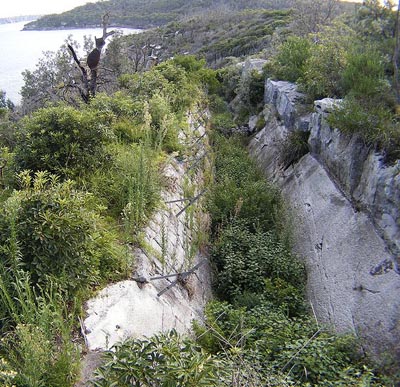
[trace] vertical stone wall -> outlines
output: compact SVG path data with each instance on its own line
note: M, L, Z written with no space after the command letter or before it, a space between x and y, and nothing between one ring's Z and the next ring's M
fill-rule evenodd
M305 260L308 273L308 298L321 322L330 324L339 331L352 331L362 339L365 350L377 359L385 361L386 356L400 358L400 278L398 264L399 247L400 165L384 166L382 157L368 148L356 137L345 136L327 124L326 117L338 101L327 99L315 102L313 112L308 111L296 86L287 82L275 82L267 79L265 93L265 109L266 127L253 137L249 146L251 154L256 158L268 177L281 187L283 196L291 210L295 252ZM285 169L280 165L282 144L290 133L295 130L308 131L310 153L304 156L297 162Z
M203 176L204 168L207 164L207 156L206 115L196 111L188 116L188 130L181 134L181 141L187 151L183 156L171 155L165 163L163 171L164 188L161 194L161 202L159 208L153 215L143 233L143 240L140 247L133 251L135 259L135 269L132 275L132 279L109 285L87 303L87 316L84 323L88 348L92 351L108 349L116 343L131 337L149 337L154 334L172 329L182 332L190 331L193 319L202 319L204 307L211 294L210 274L207 257L199 251L199 245L203 234L207 233L207 216L202 212ZM189 276L175 274L188 271L197 265L197 269Z

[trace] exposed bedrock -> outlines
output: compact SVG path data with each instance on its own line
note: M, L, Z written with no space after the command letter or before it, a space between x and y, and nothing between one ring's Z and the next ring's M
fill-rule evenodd
M268 176L281 187L283 195L292 211L292 223L296 253L305 259L308 273L307 293L318 319L333 326L339 331L353 331L362 339L365 350L374 357L384 361L387 355L400 358L400 272L398 259L400 250L400 161L390 166L384 166L383 157L369 148L356 136L347 136L327 124L326 117L339 101L330 99L315 101L313 112L308 111L295 85L286 82L266 80L264 116L268 125L253 137L250 143L250 151ZM284 169L281 162L282 145L289 133L298 130L310 132L308 141L310 152L295 163Z

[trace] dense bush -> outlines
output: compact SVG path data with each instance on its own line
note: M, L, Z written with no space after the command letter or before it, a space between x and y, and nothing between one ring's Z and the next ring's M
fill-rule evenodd
M242 219L246 219L251 223L257 225L262 229L267 230L273 226L280 214L281 208L281 203L280 198L275 189L268 184L249 156L246 150L242 147L240 138L225 138L216 134L214 144L217 156L215 161L216 175L215 182L209 193L208 200L208 208L211 214L214 228L220 223L224 222L236 217Z
M160 182L159 174L157 168L157 153L141 145L132 144L130 145L111 145L108 150L113 159L113 163L109 168L99 169L93 174L89 182L90 188L107 208L108 212L116 218L121 217L127 232L137 232L145 223L152 210L155 208L159 198Z
M308 143L309 132L298 131L294 131L289 133L282 143L280 145L280 161L282 165L285 169L300 160L300 158L309 152L309 148Z
M290 36L278 49L277 53L274 57L269 69L274 77L292 82L296 82L304 76L305 67L305 63L310 54L311 42L307 39L294 36Z
M394 161L400 158L400 127L398 122L394 120L392 111L383 103L362 100L349 96L329 115L328 122L332 127L337 128L341 131L350 135L354 134L358 134L365 144L371 146L376 146L376 149L381 151L385 156L385 161L389 163Z
M106 154L104 150L105 143L109 141L111 133L109 126L111 117L98 111L80 110L66 106L61 106L37 110L32 116L24 120L22 132L15 151L15 163L19 171L27 169L34 171L45 170L66 177L76 177L92 171L106 161Z
M361 47L350 52L347 59L347 63L342 75L342 81L344 92L362 100L373 100L378 101L380 100L390 93L389 84L385 78L385 72L384 63L379 53L376 49Z
M305 280L305 275L303 266L276 237L269 232L264 232L259 230L253 231L245 222L236 220L226 225L220 233L211 254L212 259L217 267L216 288L220 297L231 302L238 296L246 291L253 293L263 293L265 289L264 277L272 280L279 279L283 280L282 285L291 284L300 289Z
M17 191L5 202L0 222L1 234L0 239L2 262L9 262L9 245L10 237L14 231L24 270L29 271L33 283L46 286L50 281L54 281L69 292L73 294L85 288L90 284L95 284L103 278L116 276L123 269L122 264L123 252L116 242L116 236L105 227L104 221L100 215L98 206L93 196L87 193L76 190L72 181L67 181L60 183L56 177L45 172L37 172L32 180L27 171L19 175L21 188Z
M32 288L29 275L20 269L14 270L12 276L1 266L0 273L0 305L3 312L3 308L7 309L6 314L1 312L2 324L2 334L6 332L5 327L14 326L13 330L4 335L0 343L0 382L2 386L42 386L69 387L74 382L79 371L79 353L78 346L72 341L74 317L76 317L67 307L67 301L63 298L63 294L54 286L50 286L48 290Z
M98 387L114 386L126 387L134 385L146 387L159 386L189 387L206 386L214 386L218 384L219 377L218 362L190 339L180 337L175 331L154 336L150 339L130 339L123 343L115 345L113 349L105 355L106 364L98 369L92 385Z
M207 305L205 326L195 325L195 330L199 343L210 352L223 358L234 358L234 354L240 354L240 363L236 366L241 367L245 364L252 364L252 371L257 373L260 383L255 385L276 386L282 386L296 384L302 386L310 386L347 385L358 385L383 386L379 383L375 384L376 378L368 368L357 365L358 356L355 350L354 339L349 336L334 336L320 328L307 317L299 318L288 318L284 311L274 308L267 302L248 310L241 308L236 308L226 303L214 302ZM269 379L272 374L275 378L275 384Z
M347 53L349 52L354 36L354 31L342 23L336 23L332 26L326 27L317 35L315 39L317 43L311 46L310 50L310 54L305 63L304 74L300 82L311 100L327 97L341 97L343 94L343 89L341 83L341 78L347 62Z

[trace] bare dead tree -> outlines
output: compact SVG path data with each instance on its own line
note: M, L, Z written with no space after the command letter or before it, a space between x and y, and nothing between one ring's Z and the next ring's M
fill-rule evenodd
M81 63L72 45L68 44L68 47L81 74L81 84L74 83L67 86L77 89L82 99L85 103L89 103L91 98L95 96L97 90L98 80L98 69L101 56L101 52L105 44L107 38L115 33L115 31L111 31L107 32L107 28L109 24L109 15L107 12L102 19L103 32L100 38L95 37L95 47L89 54L86 61L87 69L84 64Z

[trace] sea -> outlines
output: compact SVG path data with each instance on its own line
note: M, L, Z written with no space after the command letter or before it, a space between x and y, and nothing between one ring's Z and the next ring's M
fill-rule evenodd
M83 47L83 36L100 37L102 34L102 28L95 29L91 28L87 29L70 29L43 31L22 31L27 21L23 22L0 24L0 90L6 91L6 96L17 105L21 100L20 91L23 84L22 72L27 69L32 71L45 51L57 51L63 44L68 37L72 34L72 39L76 41ZM142 31L137 29L118 28L123 34L138 33Z

